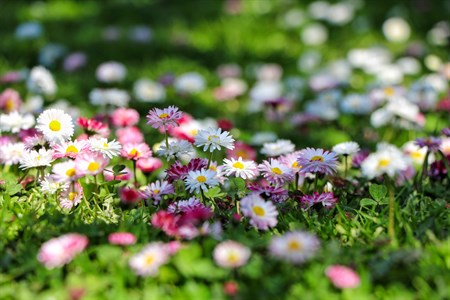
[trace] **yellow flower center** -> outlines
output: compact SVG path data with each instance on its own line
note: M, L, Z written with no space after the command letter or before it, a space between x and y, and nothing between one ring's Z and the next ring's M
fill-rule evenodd
M196 178L198 182L203 183L207 181L205 180L207 180L205 176L201 175Z
M77 153L79 152L77 148L73 145L71 145L67 147L66 152L67 153Z
M208 136L208 141L210 141L210 142L214 140L215 141L216 141L220 138L216 135L212 135Z
M99 169L100 165L96 162L90 162L88 166L88 171L93 172L97 171Z
M228 259L227 257L229 263L231 264L235 264L239 261L239 257L235 252L231 252L230 254L229 252Z
M163 113L159 115L159 118L164 119L168 118L170 116L166 113Z
M52 120L49 124L49 129L53 131L60 131L61 127L61 123L57 120Z
M321 156L313 156L311 159L311 161L318 161L323 162L324 160L325 159Z
M298 162L296 161L292 163L292 167L295 168L299 167L298 166Z
M14 106L14 101L11 99L7 99L5 104L5 108L6 112L9 112L13 110L15 105Z
M302 244L295 240L290 240L292 241L289 241L287 246L288 250L293 251L297 251L302 249L303 248Z
M148 255L145 259L144 264L147 266L149 266L154 262L155 258L154 260L154 255Z
M254 206L252 209L253 211L256 215L262 217L260 216L265 216L265 211L262 207L258 206Z
M209 167L210 170L217 171L217 170L216 166L212 165Z
M235 167L233 168L244 169L244 164L241 162L238 161L236 162L231 166Z
M385 95L388 96L392 96L396 93L395 92L394 88L390 87L386 87L384 90Z
M109 146L109 144L105 142L103 145L104 148L108 148Z
M420 151L412 151L410 154L411 157L415 159L420 159L424 156L423 155Z
M130 156L139 156L140 153L139 152L136 148L133 148L129 153Z
M74 200L78 194L75 192L70 192L68 196L68 198L70 201L74 201Z
M68 169L66 172L66 175L69 177L71 177L75 175L76 173L76 172L75 168L70 168L72 169Z
M388 159L382 159L378 162L378 166L379 168L382 167L386 167L390 164L390 160Z
M275 167L271 169L272 172L278 175L284 174L283 173L281 169L277 167Z
M153 191L154 194L159 194L160 192L160 190L156 189L154 190Z

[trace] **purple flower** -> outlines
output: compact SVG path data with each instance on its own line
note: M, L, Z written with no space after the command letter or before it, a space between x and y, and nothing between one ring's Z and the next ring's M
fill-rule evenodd
M322 149L306 148L300 155L298 158L298 164L301 166L300 173L322 173L326 175L330 175L336 172L337 164L337 154L332 151L327 151Z
M182 112L178 110L177 106L170 106L167 108L162 109L156 108L150 110L147 116L147 124L151 125L153 128L157 128L164 127L165 130L168 130L169 126L177 127L179 125L178 122L182 117Z
M282 186L278 185L273 186L266 183L261 183L259 184L255 183L251 183L248 185L248 189L257 193L264 198L272 200L272 201L277 203L284 202L288 197L288 191L284 188Z
M336 198L332 192L325 192L321 194L315 192L311 195L306 195L300 198L300 202L302 207L306 210L317 204L321 203L322 205L328 209L332 209L335 205L338 199Z
M258 169L261 173L264 178L273 184L279 184L281 185L294 179L294 174L293 170L280 162L276 159L269 159L269 161L265 160L264 159L263 163L258 165Z
M369 156L370 152L367 150L362 150L355 154L352 158L352 167L355 168L359 168L365 159Z
M420 138L416 139L415 144L419 146L420 148L427 147L429 152L435 152L439 151L440 146L442 142L442 140L438 137L429 137L425 138Z
M441 131L443 135L446 135L444 136L450 137L450 127L446 127L448 128L441 129L443 130Z

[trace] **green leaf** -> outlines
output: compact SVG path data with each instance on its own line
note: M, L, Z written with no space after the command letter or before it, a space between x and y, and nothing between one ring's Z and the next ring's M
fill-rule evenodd
M215 187L210 189L205 193L205 195L206 197L211 199L224 197L226 194L221 191L220 187Z
M370 194L375 200L380 201L386 196L387 192L387 187L383 185L372 184L369 188L369 192Z
M112 169L113 171L116 175L125 169L127 167L124 165L115 165Z
M378 205L378 202L372 199L368 198L363 198L362 200L361 198L360 205L363 206L367 206Z
M20 184L10 184L12 185L8 185L6 189L8 194L11 195L11 196L16 194L23 189L22 185Z
M83 189L83 193L87 199L89 199L95 189L95 186L97 186L93 183L88 183L81 181L80 184L82 185Z

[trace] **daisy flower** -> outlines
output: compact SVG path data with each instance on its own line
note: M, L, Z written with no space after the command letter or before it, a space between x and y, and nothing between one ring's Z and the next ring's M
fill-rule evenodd
M414 142L416 141L409 141L402 146L402 149L405 154L410 157L410 158L414 163L418 165L422 165L426 156L428 149L426 146L421 148ZM431 160L428 162L432 162L433 159L430 157L434 154L431 154L429 158Z
M136 125L139 121L139 113L135 109L127 108L120 107L115 110L114 111L111 115L111 120L113 124L114 125L118 127L127 127Z
M121 144L118 142L114 140L109 142L106 138L100 137L91 137L88 141L91 151L103 154L104 157L109 157L110 159L115 156L118 156L122 148Z
M136 243L137 239L135 235L131 233L127 232L116 232L108 235L108 242L113 245L117 245L124 246L132 245Z
M269 157L273 157L278 156L285 154L291 153L295 150L295 146L290 140L286 140L280 139L275 142L271 143L265 143L263 144L263 148L261 149L261 153Z
M321 149L307 148L302 151L298 158L298 163L301 167L301 173L322 173L326 175L330 175L336 172L337 164L337 158L336 153L328 151Z
M381 146L377 152L371 154L362 162L361 167L362 175L370 179L386 174L391 177L393 177L408 168L409 161L405 155L398 149L394 146L390 145L391 146Z
M271 183L277 184L281 184L281 185L294 179L294 173L292 169L281 163L276 159L271 159L268 160L270 161L264 160L263 163L258 165L258 169L261 173L263 177Z
M289 198L288 192L283 186L277 185L271 185L263 182L261 183L251 183L248 185L248 189L255 192L261 196L265 199L269 199L276 203L283 202Z
M182 112L175 106L170 106L167 108L162 109L156 108L150 110L147 116L147 124L150 124L153 128L157 128L164 127L164 130L167 130L170 125L174 127L178 126L178 122L182 117Z
M149 147L146 143L130 143L123 145L121 152L121 156L127 159L132 160L138 160L142 158L146 158L151 157L152 153Z
M3 145L0 145L0 162L5 165L12 165L20 163L21 160L23 156L24 150L24 143L11 143L9 142Z
M57 87L53 77L51 73L45 68L41 66L36 66L31 69L27 82L27 87L30 92L43 95L47 95L51 96L56 93Z
M42 133L47 141L54 144L57 143L61 143L71 138L74 132L74 127L72 117L66 113L62 110L58 109L48 109L41 113L38 118L37 121L36 129Z
M42 148L38 151L34 150L30 151L24 151L21 159L19 168L24 169L39 167L41 167L50 166L54 159L52 155L53 151Z
M171 213L175 213L186 212L196 208L206 208L206 207L199 199L195 197L192 197L187 200L182 200L175 202L171 203L168 207L167 211Z
M416 139L415 143L421 148L427 147L428 151L432 152L436 152L439 151L440 146L442 142L442 140L440 137L436 137L430 136L432 137L420 138Z
M285 155L283 155L278 158L279 162L291 168L294 173L298 173L300 171L301 167L298 163L297 159L301 152L300 151L296 151Z
M269 247L269 251L271 255L280 259L297 264L302 263L308 260L315 255L319 248L320 243L316 236L302 231L292 231L294 232L289 232L281 236L273 237L270 243Z
M173 194L174 192L174 186L166 181L159 181L158 179L158 181L150 183L149 185L145 186L142 190L142 195L146 198L150 198L154 200L157 203L161 201L163 195Z
M152 157L147 157L149 158L142 158L136 161L136 167L144 173L150 173L162 167L163 166L163 162L160 159Z
M332 265L326 268L325 273L328 278L335 287L340 289L351 288L355 288L359 286L361 281L359 275L352 269L348 267L341 265Z
M74 181L79 178L79 174L77 174L77 171L75 167L75 162L71 160L60 163L58 163L54 164L52 169L53 177L58 181L65 181L67 182Z
M308 209L312 207L314 205L320 203L325 207L329 209L333 208L335 205L338 199L336 198L332 192L325 192L320 194L316 192L315 192L311 195L305 195L300 198L300 201L303 208Z
M90 136L94 135L98 135L105 138L109 136L110 132L109 127L105 124L101 122L94 119L88 119L83 117L79 117L77 120L77 125L84 129L85 132Z
M216 177L216 172L209 170L202 169L197 171L189 171L185 180L186 187L190 193L194 191L196 193L200 192L200 188L201 189L206 192L210 187L217 186L219 183Z
M127 71L126 67L122 63L114 61L108 61L110 62L105 62L99 65L96 70L96 77L99 81L107 83L113 83L122 81L125 78Z
M0 114L0 131L4 131L14 133L18 133L22 130L30 129L35 123L35 119L33 115L29 114L25 114L23 115L16 111L14 111L7 114Z
M199 130L195 138L194 145L198 147L204 146L202 151L206 151L209 149L210 153L217 149L221 151L221 147L230 149L234 149L234 140L231 136L228 131L223 131L219 128L216 129L211 127L205 130Z
M13 89L7 88L1 93L0 94L0 109L8 113L19 110L20 106L22 105L22 101L18 92Z
M191 143L185 140L176 140L178 141L173 141L169 142L169 148L165 143L161 143L157 153L159 156L163 156L167 157L167 161L171 160L172 159L179 159L184 156L189 156L193 154L194 153L194 149Z
M351 141L350 142L346 142L340 143L336 145L332 148L332 151L339 155L347 156L355 154L360 151L360 148L358 143Z
M240 158L239 156L238 160L237 160L233 158L229 159L225 159L223 160L225 164L223 167L223 171L226 176L236 175L234 176L239 177L240 177L244 179L252 179L256 177L257 170L256 165L254 161L243 161L241 156Z
M24 148L27 150L39 150L39 149L44 147L47 143L47 142L42 134L38 132L36 132L36 133L26 137L23 140L24 144Z
M60 267L66 264L73 260L73 258L84 250L88 244L88 238L83 235L75 233L69 233L56 238L51 239L43 244L40 248L37 258L47 269L52 269L56 267Z
M76 182L71 189L67 189L61 192L60 197L60 204L61 208L70 210L72 208L80 203L82 199L83 195L83 189L81 185L77 182Z
M236 141L234 145L236 147L233 149L228 149L226 150L226 154L227 158L234 158L236 159L240 157L245 160L256 160L257 154L256 150L254 149L249 145L241 141Z
M271 227L276 226L278 222L277 218L278 212L276 208L272 202L266 201L260 196L256 194L251 194L241 199L241 210L244 216L250 217L250 224L261 230L267 230Z
M41 191L46 194L50 194L50 195L54 194L60 190L65 190L69 188L69 184L67 182L61 181L57 181L52 175L48 174L43 178L45 179L39 182L39 183L41 187Z
M242 266L246 264L249 259L251 255L251 250L247 247L235 241L227 240L217 245L214 249L213 253L213 257L217 265L224 268L237 268Z
M55 159L65 157L73 158L73 159L81 152L83 152L89 149L89 145L85 140L81 140L81 141L76 140L74 141L63 142L60 144L56 144L52 147L54 151L53 156Z
M96 175L102 172L109 162L109 159L100 153L94 153L89 152L78 155L75 161L75 165L76 173L82 175L82 176L87 175Z
M164 243L160 242L154 242L149 244L140 252L132 257L129 261L129 265L137 275L144 276L155 276L158 274L159 268L169 260L169 255L166 247Z

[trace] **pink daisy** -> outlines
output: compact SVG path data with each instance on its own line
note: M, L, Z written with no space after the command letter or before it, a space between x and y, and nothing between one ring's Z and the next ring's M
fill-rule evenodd
M277 218L278 212L276 208L272 202L266 201L260 196L256 194L251 194L241 199L241 210L244 216L250 217L250 224L261 230L267 230L271 227L275 227L278 222Z
M18 111L22 103L22 101L18 92L13 89L7 88L9 89L4 90L0 95L0 109L7 113L9 113L13 111Z
M119 142L124 145L124 144L133 143L140 143L144 142L144 137L142 133L139 128L135 127L127 127L123 128L120 128L116 130L116 135Z
M329 209L333 208L338 200L334 195L332 192L325 192L320 194L316 192L315 192L311 195L306 195L301 197L300 200L301 204L304 209L308 209L315 205L321 203L325 208Z
M74 140L76 141L71 141L60 143L62 144L57 144L53 145L53 156L55 159L58 158L67 157L72 158L76 158L79 153L82 153L89 149L89 147L90 147L88 142L84 140L80 141Z
M108 235L108 242L113 245L117 245L124 246L131 245L135 244L137 239L135 235L131 233L127 232L116 232Z
M359 286L361 281L359 275L355 271L348 267L341 265L330 265L325 271L326 276L327 276L335 287L340 289L351 288L355 288Z
M84 129L86 133L90 136L95 135L99 135L102 137L108 137L110 133L110 131L107 125L101 122L94 119L88 119L83 117L79 117L81 118L78 118L77 123L80 127Z
M336 152L328 151L321 149L307 148L301 152L298 158L298 164L301 168L301 173L322 173L326 175L330 175L336 172L338 162Z
M60 206L65 209L69 209L69 210L75 206L76 206L81 202L83 195L83 189L81 185L77 182L75 184L74 182L73 187L72 187L60 193Z
M175 127L178 126L178 122L182 116L182 112L179 111L177 107L173 106L168 106L170 107L162 109L156 108L150 110L147 116L147 124L149 124L154 128L158 128L163 127L166 131L170 125Z
M281 163L276 159L268 159L270 161L264 160L262 164L258 165L258 169L266 180L273 184L279 184L281 185L294 179L294 173L292 169Z
M152 154L152 152L149 147L146 143L130 143L123 145L121 152L121 156L127 159L132 160L137 160L150 157Z
M51 239L43 244L40 249L37 257L40 262L48 269L52 269L56 267L60 267L72 261L75 256L80 253L85 249L88 244L88 238L83 235L75 233L69 233L56 238Z
M154 157L150 157L146 158L142 158L136 161L136 167L144 173L150 173L161 168L163 166L163 162L159 159Z
M139 121L139 113L135 109L127 108L120 107L115 110L114 111L111 115L111 120L113 124L114 125L118 127L127 127L136 125Z
M88 152L79 154L75 160L75 166L77 174L84 175L96 175L103 171L109 162L109 159L103 155L99 152L94 153L92 152Z

